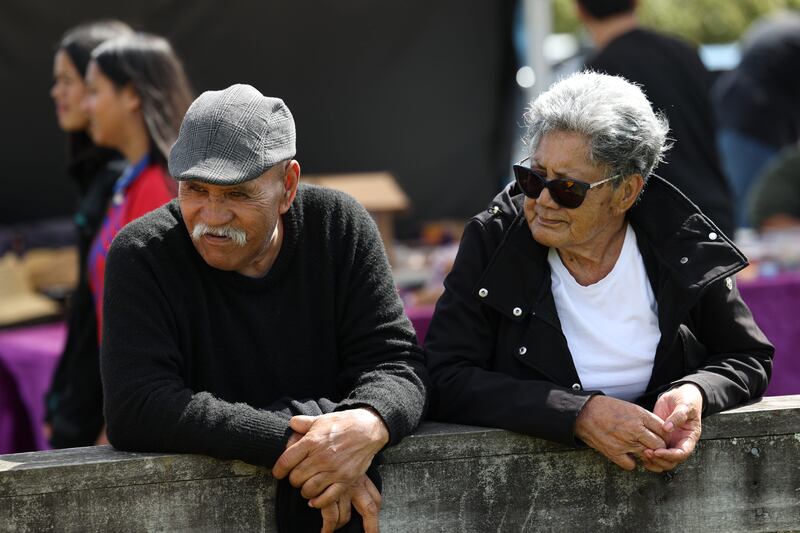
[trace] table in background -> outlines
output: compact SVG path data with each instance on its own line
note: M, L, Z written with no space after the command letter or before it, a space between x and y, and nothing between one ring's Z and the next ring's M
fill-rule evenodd
M19 328L0 330L0 454L46 449L50 448L43 434L43 423L45 411L44 397L50 385L53 373L61 355L66 337L66 327L64 323L53 323Z

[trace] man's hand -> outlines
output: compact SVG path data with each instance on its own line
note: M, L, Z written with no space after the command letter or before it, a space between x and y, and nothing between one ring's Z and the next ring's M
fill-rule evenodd
M356 508L363 520L364 533L379 533L379 512L381 505L381 495L373 483L366 475L362 475L350 489L344 492L337 502L321 509L323 521L322 533L330 533L346 524L351 519L351 505Z
M693 384L685 384L665 392L657 401L654 408L654 414L664 420L662 427L667 436L665 448L646 451L643 459L646 469L656 472L661 472L671 470L688 458L694 450L701 433L701 415L703 407L703 397L699 388Z
M373 458L389 440L388 430L380 417L368 407L330 413L316 417L296 416L290 420L290 426L296 434L303 434L300 438L288 447L275 463L272 473L278 480L288 476L293 487L301 488L301 495L309 500L309 506L323 508L330 506L365 473ZM294 433L289 442L295 438Z
M663 427L663 420L654 414L632 403L606 396L597 395L591 398L585 405L579 415L575 425L575 435L596 450L625 470L633 470L637 464L630 454L642 456L645 451L664 448L667 434Z

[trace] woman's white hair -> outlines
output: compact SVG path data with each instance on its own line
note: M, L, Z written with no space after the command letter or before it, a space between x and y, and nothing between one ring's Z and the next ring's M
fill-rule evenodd
M589 161L593 164L606 165L609 175L620 174L627 176L638 173L646 180L663 157L670 146L668 122L662 113L655 113L650 103L640 87L619 76L611 76L589 71L583 71L569 76L557 82L533 101L524 117L527 130L526 141L530 154L534 154L543 136L552 132L572 132L584 135L589 142Z

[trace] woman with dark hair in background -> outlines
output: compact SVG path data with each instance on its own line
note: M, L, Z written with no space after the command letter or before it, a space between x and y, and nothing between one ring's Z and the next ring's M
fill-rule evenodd
M85 301L79 314L90 323L83 325L82 337L92 348L81 348L80 365L65 359L61 364L48 397L48 419L52 425L51 444L55 447L83 446L106 442L103 429L102 392L98 364L98 346L102 329L102 303L105 255L116 233L128 222L162 205L175 196L176 186L165 170L167 152L177 136L183 115L192 101L192 91L181 63L165 38L133 32L123 24L124 30L84 52L81 71L85 72L86 98L66 95L69 91L62 87L54 88L60 124L69 123L68 112L83 112L91 140L75 141L73 147L82 143L104 153L121 155L119 171L106 180L94 203L94 230L87 238L87 244L82 254L86 258ZM64 84L75 83L78 73L63 68L64 54L56 58L56 78Z
M59 44L55 55L53 68L54 82L50 93L55 105L58 124L68 135L68 174L78 187L79 199L74 219L76 226L79 257L79 278L77 286L69 301L67 341L47 397L47 430L52 445L58 448L90 445L95 443L103 425L101 392L99 380L97 330L93 299L89 288L87 270L88 250L99 228L115 182L124 168L124 162L117 151L96 146L87 133L89 118L82 104L87 92L84 78L92 51L104 41L133 32L129 26L119 21L99 21L78 26L67 31Z
M89 90L86 105L90 118L89 132L96 145L117 149L125 158L127 167L115 184L111 201L101 228L91 247L89 255L89 281L94 300L98 326L98 338L102 337L102 312L105 259L114 236L125 224L162 205L174 197L177 189L175 182L166 172L166 158L177 136L183 116L194 98L182 65L167 40L157 36L139 33L109 41L95 49L88 67L86 79Z

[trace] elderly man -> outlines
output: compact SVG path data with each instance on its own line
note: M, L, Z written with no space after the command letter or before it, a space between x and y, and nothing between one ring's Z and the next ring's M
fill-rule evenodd
M180 182L178 199L125 227L113 243L107 259L104 338L101 362L109 440L119 450L164 451L199 453L271 467L276 478L289 478L277 487L279 531L331 531L349 521L351 502L364 518L364 529L376 531L380 494L365 473L382 447L396 443L417 426L425 405L424 361L395 289L378 231L366 211L352 198L331 190L298 184L301 169L295 158L294 120L282 100L266 97L248 85L235 85L225 90L203 93L189 108L169 159L170 173Z

